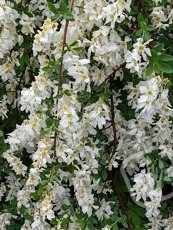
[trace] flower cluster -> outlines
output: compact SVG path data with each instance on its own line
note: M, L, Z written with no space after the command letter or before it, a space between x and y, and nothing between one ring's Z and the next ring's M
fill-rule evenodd
M0 151L0 200L2 204L0 208L0 223L1 229L44 230L67 229L71 230L110 229L147 229L157 230L164 228L168 230L172 228L172 202L165 202L166 199L172 197L173 171L173 106L172 93L173 53L172 44L173 1L155 0L151 1L119 0L115 1L111 0L58 0L30 0L1 0L0 9L0 124L2 131L0 135L0 143L2 147ZM122 168L127 175L124 182ZM130 194L136 203L130 199ZM131 187L130 182L135 183Z

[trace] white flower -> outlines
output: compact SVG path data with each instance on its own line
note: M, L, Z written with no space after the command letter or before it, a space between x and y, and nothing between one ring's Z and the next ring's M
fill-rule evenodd
M4 193L6 192L6 187L4 183L2 181L0 184L0 200L1 202L3 195L4 197Z
M6 225L10 225L10 221L12 217L12 214L10 213L4 213L0 214L0 221L1 229L4 230L6 229Z
M27 181L26 182L26 186L35 186L35 188L38 184L40 180L39 173L37 169L31 168L29 173L29 177Z
M151 201L147 202L147 201L143 204L145 204L147 212L146 213L146 217L149 218L153 216L154 217L158 216L160 212L159 211L158 207L161 207L159 206L161 205L158 206L157 203L156 205L154 201Z
M27 35L35 33L34 32L33 28L34 29L35 28L34 21L37 20L33 17L30 17L24 13L22 13L21 17L20 15L20 20L19 22L22 26L22 30L21 30L23 34Z
M134 192L130 195L134 196L135 194L136 198L136 201L138 201L142 198L145 201L148 195L148 191L149 192L153 189L154 185L154 177L153 179L150 173L146 173L145 170L142 170L141 173L136 174L134 177L135 186L134 184L132 189L131 187L131 192Z
M76 126L74 125L78 123L76 122L80 119L79 118L76 113L74 109L71 107L66 110L64 110L64 113L61 119L60 123L63 128L66 128L71 126L72 125Z
M130 69L131 74L132 73L137 72L140 77L142 73L143 73L143 71L147 65L148 62L147 55L150 56L151 56L150 49L145 46L153 39L151 39L143 44L143 38L138 38L136 43L133 45L133 49L132 52L128 51L125 53L126 67L126 68Z
M147 61L147 55L150 56L151 56L151 54L150 49L145 46L147 45L153 40L151 39L147 41L148 42L143 43L143 38L138 38L137 40L137 44L136 42L133 46L137 53L141 55L143 56L141 57L145 60L143 61Z
M99 129L103 128L103 126L107 123L105 122L110 120L109 109L108 105L105 103L104 103L102 99L99 99L98 102L92 104L92 105L85 107L85 112L84 117L85 117L89 120L93 127L96 127L98 124Z
M152 13L150 15L152 18L152 23L155 27L156 25L156 28L161 28L166 29L168 26L168 24L166 23L168 19L164 12L164 7L160 6L162 7L154 7Z
M173 166L170 166L166 171L169 177L173 177Z
M111 211L111 207L108 201L107 203L105 199L102 199L101 202L101 207L96 211L96 215L99 220L103 220L103 218L107 219L111 218L110 217L113 213L113 211Z
M3 95L3 97L1 101L0 102L0 115L4 121L4 118L7 118L7 114L8 110L7 106L9 103L9 102L6 95Z

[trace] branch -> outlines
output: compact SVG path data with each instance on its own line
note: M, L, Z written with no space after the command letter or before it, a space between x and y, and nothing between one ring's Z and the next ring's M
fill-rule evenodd
M110 176L112 181L113 186L113 190L115 194L116 194L120 202L120 204L122 208L127 219L128 229L131 230L132 230L131 220L130 222L130 220L127 212L123 202L121 198L121 195L120 195L115 182L113 177L112 172L110 172Z
M110 97L111 101L111 120L113 132L113 140L114 138L113 143L114 143L113 147L113 151L112 158L114 153L115 153L118 142L116 134L117 133L115 123L115 110L113 96L113 92L112 92ZM130 220L128 216L128 214L125 207L123 203L120 195L116 186L116 184L113 177L112 172L110 172L109 171L110 175L112 182L114 192L116 193L120 202L122 208L127 219L128 227L129 230L132 230L132 228ZM110 90L114 89L113 88L113 84L114 76L111 76L110 81Z
M60 93L62 83L63 69L63 59L64 53L66 42L67 32L68 30L69 20L66 20L65 26L64 29L63 40L62 44L61 57L62 59L60 65L59 79L58 86L58 96ZM57 137L57 132L55 132L54 135L54 156L56 162L56 153ZM69 9L70 10L72 9L74 2L74 0L72 0ZM58 101L59 101L57 98L57 108L58 106ZM56 111L56 114L54 115L56 115L58 111Z
M143 0L139 0L139 4L141 5L142 9L144 12L144 13L148 20L149 24L152 24L149 18L149 16L143 2Z
M110 79L112 76L114 80L115 76L115 73L122 68L125 67L126 63L125 61L124 63L123 63L118 67L116 68L118 69L114 69L112 73L106 78L106 81Z

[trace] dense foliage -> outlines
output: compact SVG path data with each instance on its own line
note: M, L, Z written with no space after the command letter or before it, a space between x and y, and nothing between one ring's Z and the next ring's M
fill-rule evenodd
M15 230L53 230L57 229L80 230L110 230L127 229L131 230L160 229L171 230L173 225L173 203L170 198L173 197L172 189L173 179L173 30L173 0L68 0L0 0L0 144L0 229Z

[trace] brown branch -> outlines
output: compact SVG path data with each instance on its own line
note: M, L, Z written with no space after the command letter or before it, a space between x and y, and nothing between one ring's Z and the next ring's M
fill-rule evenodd
M116 132L117 134L117 132L115 124L115 109L113 97L113 92L112 92L110 97L111 103L111 119L113 134L113 150L112 157L111 157L109 162L110 162L116 150L116 149L118 142ZM109 172L111 179L113 187L113 189L115 193L116 194L117 194L119 200L122 208L127 219L128 227L129 230L132 230L132 228L130 220L128 216L128 214L125 207L123 203L120 195L117 188L113 177L112 172ZM110 90L113 91L113 84L114 76L115 75L111 76L110 81Z
M149 18L149 16L146 9L144 4L143 1L144 0L139 0L139 4L141 5L142 9L144 12L144 13L148 20L149 24L152 24Z
M64 53L66 42L67 34L68 30L69 20L66 20L66 21L64 29L63 39L62 43L61 58L62 59L60 65L59 79L58 84L58 96L60 93L62 83L63 71L63 59ZM54 137L54 156L56 162L56 153L57 137L57 133L55 130ZM72 0L69 9L70 10L72 9L74 2L74 0ZM58 108L58 103L59 101L57 98L57 106ZM55 115L57 115L58 111L57 110Z
M120 204L127 219L128 229L131 230L132 230L132 227L131 222L125 207L120 194L116 185L115 181L113 177L112 172L109 172L112 182L113 188L114 193L116 194L120 202Z
M60 94L62 78L63 74L63 59L65 47L66 41L67 33L69 22L70 21L66 20L64 31L63 37L62 46L61 56L62 60L60 64L59 80L58 83L58 95ZM57 136L57 132L55 132L54 135L54 157L56 160L56 150ZM57 98L57 106L58 108L58 103L59 101ZM57 115L58 111L57 110L55 115Z
M113 131L113 148L112 153L107 164L106 168L108 168L109 165L114 155L118 141L116 135L115 118L115 111L113 99L113 94L111 91L111 97L110 95L111 103L111 124ZM110 84L109 89L110 87L110 91L111 89L112 91L113 81L115 77L116 71L117 71L122 68L125 64L124 62L122 65L121 65L109 75L107 79L109 79ZM107 177L106 180L105 180L100 193L98 199L99 201L100 199L106 184L107 180ZM110 143L111 145L112 147L112 142Z
M119 67L116 68L118 69L114 69L112 73L107 77L105 81L109 80L112 76L114 80L115 76L115 73L119 70L125 66L126 62L122 63Z
M125 63L123 63L118 69L114 70L115 71L111 74L110 74L108 78L109 78L110 85L109 86L110 90L112 91L110 96L110 100L111 118L111 122L113 134L113 147L111 157L109 159L107 166L108 167L111 161L111 160L115 153L118 142L116 133L117 133L116 129L115 120L115 109L113 97L113 83L115 76L116 71L117 71L125 65ZM109 171L109 174L111 178L113 190L114 192L117 196L120 202L120 204L122 208L127 219L128 227L129 230L132 230L132 226L127 212L125 207L122 201L121 197L117 188L113 177L112 172ZM108 175L103 185L98 199L100 199L101 195L102 194L105 187L107 181Z

